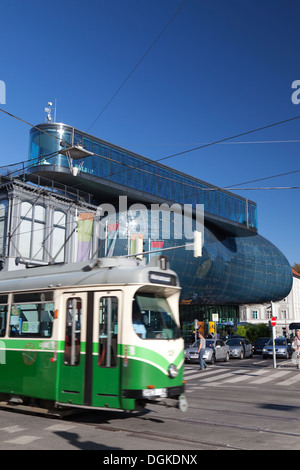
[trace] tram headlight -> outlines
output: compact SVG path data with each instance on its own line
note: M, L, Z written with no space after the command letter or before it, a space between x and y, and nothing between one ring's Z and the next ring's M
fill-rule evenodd
M169 375L172 379L173 378L177 377L178 373L178 370L175 364L171 364L169 367Z

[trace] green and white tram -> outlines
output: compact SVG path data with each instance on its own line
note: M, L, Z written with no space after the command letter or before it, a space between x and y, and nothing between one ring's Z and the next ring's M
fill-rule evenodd
M117 258L100 259L92 265L86 262L30 268L0 274L0 400L7 402L11 400L19 401L23 406L28 404L54 410L77 407L84 408L110 408L126 410L137 410L153 399L158 403L166 401L178 405L181 410L185 410L187 405L184 395L183 369L184 365L183 341L180 330L179 317L179 301L180 289L177 275L165 267L165 257L155 257L148 265L135 259Z

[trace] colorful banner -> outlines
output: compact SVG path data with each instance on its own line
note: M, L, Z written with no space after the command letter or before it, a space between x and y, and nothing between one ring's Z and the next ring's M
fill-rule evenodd
M130 254L132 254L132 255L143 251L143 242L139 243L141 244L139 245L137 240L143 240L144 238L144 234L134 233L136 234L131 234L130 243ZM139 247L140 245L140 249Z
M108 224L108 232L111 232L118 231L119 227L119 223L111 223L113 224Z
M150 247L150 251L154 251L156 252L152 254L155 256L163 255L162 254L162 252L156 251L163 248L164 242L165 241L151 241Z
M78 244L77 261L83 261L88 260L90 256L93 228L94 213L79 213L78 218Z

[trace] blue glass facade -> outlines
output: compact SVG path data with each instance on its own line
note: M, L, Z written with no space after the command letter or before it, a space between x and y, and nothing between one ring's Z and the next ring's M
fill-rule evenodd
M34 166L42 166L46 165L69 169L69 163L65 156L58 154L59 150L65 148L66 144L71 145L80 144L95 154L83 160L82 173L111 182L116 183L130 189L141 192L149 197L158 195L163 200L184 204L204 204L206 214L220 218L231 223L235 223L245 228L257 230L257 209L255 203L231 193L219 190L214 186L165 166L96 138L69 126L61 124L42 124L38 126L41 130L33 128L30 133L29 159Z
M176 271L179 277L182 288L181 299L195 304L208 305L237 305L247 303L259 303L280 300L287 296L291 289L292 283L292 271L284 255L270 242L258 234L252 234L245 237L232 236L226 235L218 227L204 227L204 244L201 258L194 258L193 251L180 248L166 252L170 263L170 268ZM112 252L113 256L125 256L128 251L128 240L117 237L112 232L110 241L106 245L108 250L114 245ZM170 239L164 239L162 248L184 245L183 239L174 239L174 231L171 217L170 232ZM144 251L148 251L148 234L144 233ZM158 239L163 240L160 223L160 232L155 235ZM160 221L168 216L161 211L160 216ZM104 245L102 244L101 256L106 256ZM151 230L151 216L149 212L149 226ZM108 225L113 220L108 216Z

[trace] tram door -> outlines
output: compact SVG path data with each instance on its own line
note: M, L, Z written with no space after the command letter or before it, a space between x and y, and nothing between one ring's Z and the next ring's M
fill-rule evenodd
M59 368L60 372L59 383L59 402L79 405L84 403L86 359L87 319L87 311L88 293L81 293L67 293L63 294L63 301L64 323L63 327L64 345L64 350L61 354Z
M95 292L94 299L94 352L93 369L92 392L92 405L102 407L114 407L118 408L120 405L119 395L120 391L120 367L118 355L118 338L120 334L120 323L122 291L113 291L103 292Z
M63 302L65 311L64 344L64 350L61 356L59 390L59 402L68 403L75 405L115 407L119 407L119 387L120 383L118 353L118 336L119 318L121 303L121 291L106 292L102 291L91 291L82 293L63 293Z

